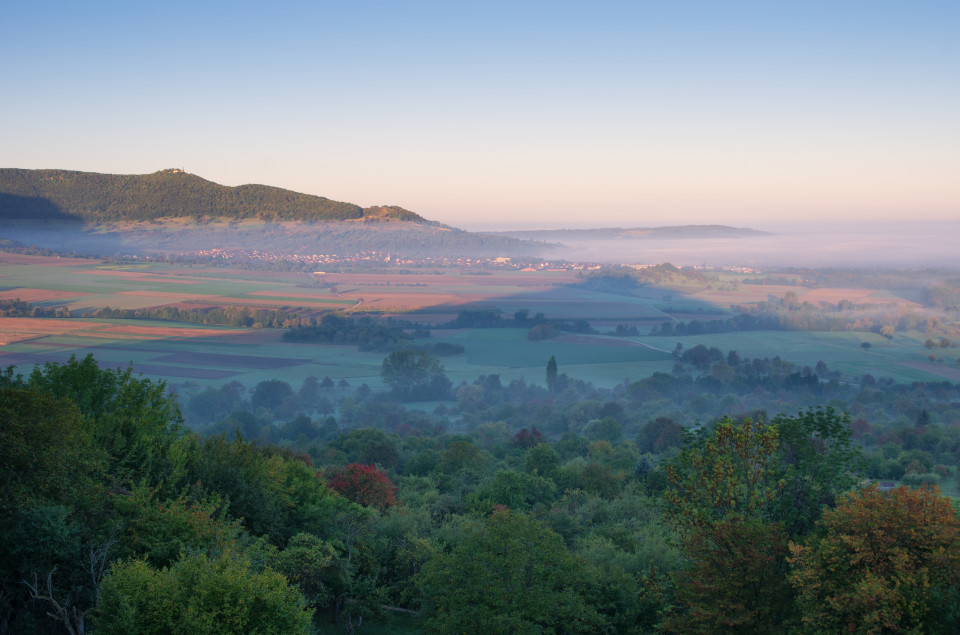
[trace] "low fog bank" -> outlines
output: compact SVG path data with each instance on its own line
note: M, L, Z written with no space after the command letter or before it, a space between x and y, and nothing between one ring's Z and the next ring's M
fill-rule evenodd
M109 256L121 254L127 255L142 254L143 250L125 244L118 234L85 231L80 223L48 222L50 223L7 222L0 224L0 239L12 241L23 246L43 248L66 254L73 253L87 255Z
M796 227L757 227L774 235L728 239L711 238L674 240L648 239L637 240L565 241L564 246L551 252L549 257L576 261L653 264L667 262L677 265L740 266L770 267L775 266L801 266L815 268L840 266L910 268L943 268L960 269L960 223L946 223L935 225L913 225L897 224L864 226Z

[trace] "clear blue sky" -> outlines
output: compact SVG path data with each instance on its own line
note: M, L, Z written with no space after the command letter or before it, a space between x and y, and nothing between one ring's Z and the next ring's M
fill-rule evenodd
M0 167L57 168L116 173L145 173L175 166L222 184L265 183L361 204L397 204L443 222L464 227L590 226L715 223L761 226L799 220L960 219L960 2L863 0L819 1L451 2L47 2L5 2L0 21Z

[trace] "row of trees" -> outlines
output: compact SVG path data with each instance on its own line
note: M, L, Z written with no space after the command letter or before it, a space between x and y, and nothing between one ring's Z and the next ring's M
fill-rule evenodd
M91 313L86 317L117 319L145 319L237 327L260 328L293 328L300 325L302 321L310 317L303 317L303 312L298 310L271 309L231 305L219 307L190 308L165 305L167 306L137 309L120 309L105 307Z

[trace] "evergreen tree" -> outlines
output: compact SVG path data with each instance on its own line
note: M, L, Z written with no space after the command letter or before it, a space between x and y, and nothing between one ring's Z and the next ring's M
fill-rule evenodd
M546 379L548 390L552 393L556 391L557 383L557 376L558 370L557 363L554 356L551 356L546 367Z

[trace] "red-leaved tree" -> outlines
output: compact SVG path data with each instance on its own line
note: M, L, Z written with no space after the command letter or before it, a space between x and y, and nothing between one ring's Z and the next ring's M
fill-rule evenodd
M374 466L356 463L352 463L340 468L333 468L328 471L327 476L328 486L349 500L365 506L375 507L382 510L397 505L396 488L385 473Z

